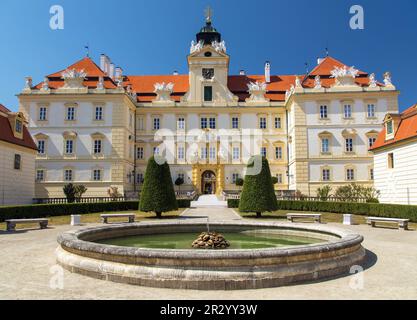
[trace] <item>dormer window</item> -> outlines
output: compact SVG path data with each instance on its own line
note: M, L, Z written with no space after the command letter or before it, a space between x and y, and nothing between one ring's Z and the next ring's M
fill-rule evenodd
M22 133L22 121L18 119L16 120L15 131L20 134Z
M386 123L386 127L387 135L389 135L393 134L393 121L391 120Z

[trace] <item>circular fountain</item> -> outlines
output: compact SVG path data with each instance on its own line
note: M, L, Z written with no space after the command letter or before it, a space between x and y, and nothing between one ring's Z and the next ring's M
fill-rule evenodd
M294 224L273 222L234 222L214 223L209 226L228 239L231 246L227 248L208 250L193 249L192 245L197 235L206 229L206 224L186 221L105 226L64 233L58 239L57 262L69 271L100 279L145 286L182 289L219 290L249 289L273 287L317 280L347 274L352 266L361 264L365 256L365 251L361 244L363 240L362 236L348 231L323 225ZM186 241L181 247L181 238Z

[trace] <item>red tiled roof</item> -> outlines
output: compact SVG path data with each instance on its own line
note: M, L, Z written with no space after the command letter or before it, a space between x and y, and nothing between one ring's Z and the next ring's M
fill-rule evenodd
M174 84L173 92L171 98L175 101L179 102L181 98L189 89L189 75L130 75L124 77L124 87L131 86L133 92L137 92L138 102L150 102L155 99L154 86L155 83L170 82ZM64 70L49 75L49 88L54 89L61 88L64 84L61 74L67 69L83 70L87 73L87 77L83 85L96 89L99 77L104 77L104 87L108 89L113 89L117 87L115 82L104 73L91 59L87 57L70 66ZM323 88L329 88L334 85L336 79L330 78L332 70L336 67L341 67L348 66L337 60L331 57L327 57L307 75L298 75L304 88L313 88L315 76L320 75ZM271 75L271 81L267 86L267 90L266 97L273 101L285 101L285 93L295 82L296 75ZM231 92L239 97L239 101L244 101L249 97L248 86L249 82L265 81L264 75L231 75L228 79L228 87ZM368 74L359 70L359 74L355 81L359 86L369 86L369 81ZM43 82L33 87L36 89L41 89ZM378 85L383 86L379 82Z
M378 137L371 150L375 150L386 146L390 146L402 141L412 138L417 137L417 104L412 106L400 114L400 123L399 123L393 139L386 140L386 131L385 127L379 134Z
M11 111L3 105L1 104L0 104L0 112L2 112L7 113Z
M37 147L30 134L26 126L23 126L23 139L19 139L14 136L13 131L8 118L4 116L0 115L0 140L13 144L32 149L37 150ZM7 108L0 104L0 110L4 112L9 112Z

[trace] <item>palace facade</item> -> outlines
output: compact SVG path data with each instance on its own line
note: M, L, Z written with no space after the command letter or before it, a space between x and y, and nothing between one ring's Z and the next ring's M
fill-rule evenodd
M127 195L134 194L141 188L148 158L154 154L164 155L170 164L173 180L182 177L185 183L180 190L195 190L200 193L220 193L225 190L237 190L236 179L246 174L246 163L251 155L262 154L268 158L272 174L278 178L277 190L299 190L306 195L315 195L316 189L325 184L337 186L353 182L373 185L373 156L368 150L375 141L386 113L398 113L398 93L387 72L382 82L378 82L375 76L346 65L330 56L319 60L316 67L309 73L296 75L276 75L271 72L271 63L267 62L261 75L247 75L243 70L237 76L229 73L230 58L226 50L226 45L208 17L204 26L193 41L187 58L189 74L183 75L138 76L124 74L122 68L117 68L106 55L101 55L99 66L87 57L60 71L46 76L43 82L33 86L31 77L26 78L26 88L19 94L20 110L29 121L29 130L36 140L39 149L36 161L36 197L62 197L62 186L70 182L85 185L88 189L87 196L106 196L109 187L117 187L120 193Z

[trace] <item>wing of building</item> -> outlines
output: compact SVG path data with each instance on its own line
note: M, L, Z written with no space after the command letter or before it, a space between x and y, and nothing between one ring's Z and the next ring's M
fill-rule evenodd
M417 204L417 135L417 105L413 105L402 113L388 113L385 117L384 122L384 126L371 150L374 154L375 182L375 188L381 192L380 201L384 203L409 204Z
M21 110L29 120L30 131L41 146L37 159L37 173L44 178L37 182L36 197L62 196L62 186L70 181L87 185L89 196L105 196L109 187L115 186L124 194L136 193L141 187L148 158L155 153L164 154L170 163L174 182L180 176L185 182L181 190L196 190L201 193L220 193L225 190L236 190L235 180L245 175L245 164L250 156L261 153L269 159L272 173L278 178L277 190L299 190L305 194L314 195L318 187L324 184L337 186L353 182L372 184L372 156L368 150L378 134L385 113L398 111L398 92L392 83L388 73L384 75L384 83L377 82L375 75L358 70L331 57L320 59L317 66L307 74L280 75L273 73L269 62L265 63L264 69L259 75L246 75L243 70L237 76L229 73L230 56L220 35L209 18L192 43L187 59L189 71L188 75L128 75L114 65L106 55L101 56L99 66L87 57L60 71L46 76L43 82L33 86L31 77L26 79L26 87L19 95Z
M22 113L14 113L4 106L0 104L0 205L31 204L34 197L35 182L33 178L35 174L35 160L37 147L30 134L27 128L25 119Z

